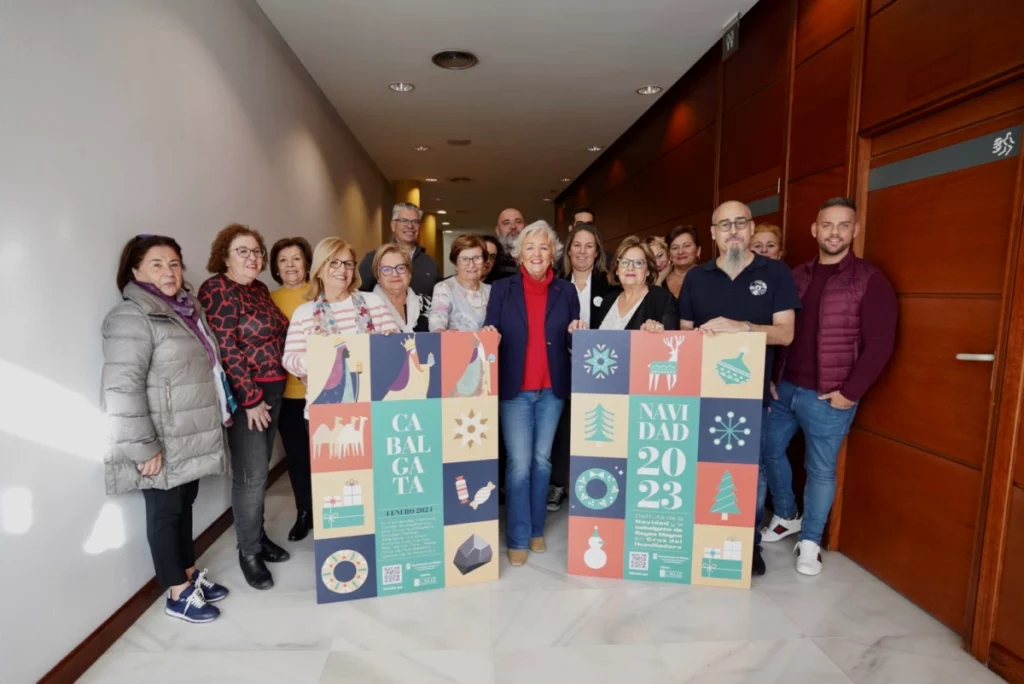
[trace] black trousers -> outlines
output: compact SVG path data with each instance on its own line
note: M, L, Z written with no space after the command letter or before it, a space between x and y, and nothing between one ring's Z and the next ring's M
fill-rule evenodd
M228 430L228 438L231 454L232 478L232 504L239 551L246 555L254 555L260 552L262 537L264 533L264 508L270 461L279 424L282 398L285 380L273 382L260 383L264 395L262 400L270 406L271 420L269 428L262 431L248 428L246 409L239 407L233 415L233 424Z
M142 489L145 504L148 539L157 581L165 588L181 585L188 581L186 569L195 566L195 552L193 538L192 508L198 492L199 480L166 490L158 489Z
M571 399L567 397L563 406L552 449L551 461L552 467L550 484L568 488L568 484L570 473L571 416Z
M312 512L311 473L310 458L309 425L304 416L306 403L305 399L297 399L283 398L280 419L280 432L284 449L286 453L289 474L297 511Z

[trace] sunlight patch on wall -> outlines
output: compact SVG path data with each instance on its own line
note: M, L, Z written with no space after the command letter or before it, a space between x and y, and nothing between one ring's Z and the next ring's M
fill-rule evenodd
M109 501L104 503L100 510L90 535L83 545L83 552L92 555L97 555L105 551L119 548L124 545L126 538L124 519L121 507L115 502Z

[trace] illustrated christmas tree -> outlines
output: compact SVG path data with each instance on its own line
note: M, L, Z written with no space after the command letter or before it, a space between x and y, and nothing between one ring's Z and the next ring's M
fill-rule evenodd
M729 514L740 514L741 512L736 501L735 486L730 471L726 470L723 475L718 486L716 497L715 501L711 509L710 513L721 513L721 520L728 520Z
M597 404L594 409L586 412L585 417L585 429L587 441L603 442L613 442L611 434L613 430L614 414L604 408L601 404Z

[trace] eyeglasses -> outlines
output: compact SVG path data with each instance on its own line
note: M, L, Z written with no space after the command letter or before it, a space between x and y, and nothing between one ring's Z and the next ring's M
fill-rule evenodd
M394 266L380 266L379 271L382 276L390 276L394 274L404 275L409 271L409 267L405 264L401 264Z
M617 260L618 266L628 271L631 267L635 270L639 270L647 265L646 259L633 259L621 258Z
M338 270L342 268L346 270L353 271L356 267L357 263L353 260L341 260L335 259L328 262L328 267L332 270Z
M475 255L471 256L458 256L458 262L463 265L480 264L484 262L485 258L481 255Z
M753 221L750 219L741 217L732 220L726 219L719 221L716 225L718 229L725 231L729 231L733 229L738 230L743 230L749 226Z
M252 254L260 258L264 258L266 255L266 251L262 248L256 248L254 249L242 246L243 247L238 247L233 250L238 256L240 258L244 260L249 258Z
M397 218L392 221L406 227L412 226L413 227L420 227L422 222L418 219Z

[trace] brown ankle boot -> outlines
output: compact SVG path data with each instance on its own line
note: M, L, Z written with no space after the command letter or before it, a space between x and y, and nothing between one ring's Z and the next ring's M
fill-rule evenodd
M524 565L527 561L528 553L526 549L509 549L508 554L509 560L511 565L516 567Z
M536 537L531 539L529 544L530 550L536 553L544 553L546 550L546 546L545 541L543 537Z

